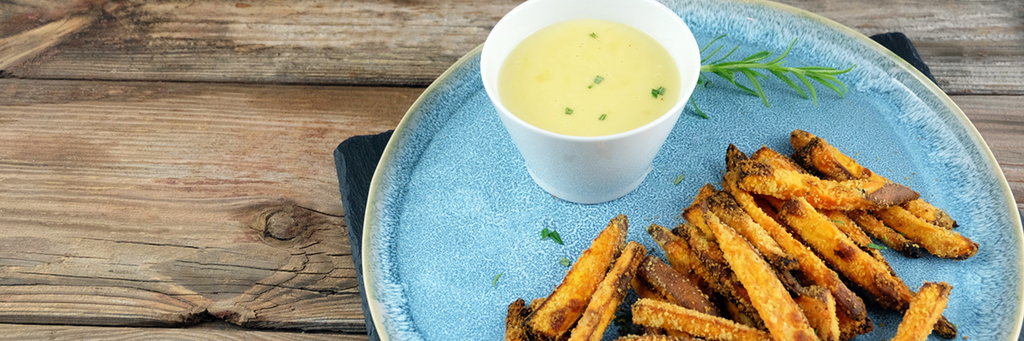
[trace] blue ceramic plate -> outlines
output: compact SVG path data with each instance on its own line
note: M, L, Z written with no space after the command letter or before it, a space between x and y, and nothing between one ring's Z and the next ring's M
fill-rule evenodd
M791 130L803 129L822 137L872 170L920 192L923 198L946 210L961 224L957 231L981 244L977 256L960 262L935 258L907 259L889 250L884 252L896 271L913 290L926 281L946 281L954 286L945 315L971 340L1017 340L1022 318L1022 228L1009 187L985 142L957 106L918 71L863 35L821 17L787 6L761 1L670 1L665 4L680 14L702 44L726 32L725 50L741 46L734 56L744 56L762 49L781 53L794 38L798 38L786 65L857 66L840 78L850 89L844 99L820 85L818 106L774 79L766 88L771 107L719 80L714 87L695 90L694 99L711 118L701 120L688 107L653 163L653 169L639 188L622 198L600 205L580 205L553 198L533 182L481 85L478 48L456 63L422 94L399 125L380 162L370 190L363 240L364 277L376 327L386 340L502 340L506 307L517 298L531 299L548 295L568 270L559 260L574 261L615 214L626 214L632 224L627 238L645 244L652 255L664 255L643 228L652 223L673 227L682 222L679 214L704 183L718 184L724 168L724 153L731 142L749 154L764 144L786 154L793 152L787 141ZM902 316L874 308L869 312L876 329L858 340L891 339ZM564 246L539 237L543 228L559 231ZM616 329L611 327L605 338L611 339Z

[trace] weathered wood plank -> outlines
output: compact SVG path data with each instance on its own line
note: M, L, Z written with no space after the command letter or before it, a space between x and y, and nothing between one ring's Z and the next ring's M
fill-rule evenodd
M32 323L136 326L184 326L210 314L249 327L355 332L365 331L332 157L333 148L348 136L393 129L421 89L163 83L0 80L0 323Z
M0 329L4 330L3 338L17 340L102 340L107 341L130 340L171 340L248 341L286 341L291 340L300 341L307 340L311 341L322 340L359 341L369 340L366 335L352 334L328 334L249 330L220 322L209 322L186 328L147 328L37 325L0 324Z
M1020 107L1024 100L1024 96L952 96L952 98L965 113L979 131L992 151L1006 177L1019 209L1024 211L1024 139L1024 108Z
M492 25L521 0L479 1L466 0L380 1L361 0L339 3L320 0L279 1L261 0L171 1L121 0L85 7L98 13L96 22L73 37L31 58L7 67L5 73L16 77L51 79L144 80L426 86L457 59L483 42ZM914 41L945 92L956 94L1024 94L1024 0L990 0L965 2L956 0L896 2L880 0L841 1L833 0L786 0L782 2L815 12L868 35L892 31L903 31ZM16 7L0 3L0 9L32 13L41 18L55 17L55 13L71 12L74 3L57 8ZM26 29L26 20L13 20L7 29L0 22L0 33ZM28 21L41 26L46 20Z

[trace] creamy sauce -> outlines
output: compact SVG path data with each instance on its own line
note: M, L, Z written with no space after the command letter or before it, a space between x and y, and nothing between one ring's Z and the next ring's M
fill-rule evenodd
M566 135L585 136L603 136L629 131L651 122L666 113L675 105L680 93L680 80L677 66L666 50L647 34L624 24L601 20L584 19L561 22L539 30L522 41L508 56L499 72L498 91L503 105L513 114L530 124L545 130ZM661 88L665 90L655 97L651 92Z

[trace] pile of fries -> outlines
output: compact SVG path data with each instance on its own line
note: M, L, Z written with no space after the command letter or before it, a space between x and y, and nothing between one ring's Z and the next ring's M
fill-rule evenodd
M682 215L687 221L672 230L652 223L646 230L664 251L669 264L647 254L644 246L625 239L628 223L626 216L616 216L578 259L559 286L549 296L526 303L522 298L510 304L506 321L506 340L600 340L630 288L640 297L631 307L632 322L641 335L624 336L619 340L850 340L873 329L862 298L849 289L859 287L869 300L884 308L905 313L894 340L924 340L932 333L949 340L957 336L956 326L941 316L952 288L948 283L925 283L916 294L893 271L871 238L912 259L926 252L942 258L961 260L977 254L978 244L952 230L958 225L948 214L919 198L919 194L866 169L819 137L798 129L790 135L795 152L791 158L764 147L748 156L731 144L726 154L727 168L720 191L708 183Z

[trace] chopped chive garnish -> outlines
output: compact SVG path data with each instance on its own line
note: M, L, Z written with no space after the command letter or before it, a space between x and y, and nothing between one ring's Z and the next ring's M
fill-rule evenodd
M544 228L541 232L541 240L544 240L548 238L549 236L549 230L548 228Z
M847 224L844 221L836 219L833 219L832 222L836 224L843 225L845 226Z
M563 257L559 260L559 262L560 264L567 267L571 265L571 263L567 258Z
M658 94L658 90L656 89L652 89L651 91L652 97L657 98Z
M658 95L664 95L665 91L665 88L664 87L660 87L656 90L658 90Z
M599 120L603 121L604 120L605 120L607 115L606 114L602 114L599 118Z
M501 276L502 278L503 273L498 273L493 279L492 283L492 287L496 287L497 281L498 281Z
M566 107L565 112L566 115L571 115L573 113L573 109L572 109L568 107Z
M551 231L548 235L550 238L560 245L564 245L557 231Z
M597 37L596 33L592 33L591 32L590 37L594 38L598 38Z
M886 250L889 248L885 246L873 243L869 243L868 246L870 248L880 250Z
M596 84L600 84L604 79L604 77L600 76L596 76L595 80L594 78L594 83Z
M675 185L679 185L684 179L684 174L680 174L680 175L676 177L673 181L674 186Z
M592 89L593 88L593 84L592 84L588 86L588 89Z

